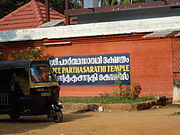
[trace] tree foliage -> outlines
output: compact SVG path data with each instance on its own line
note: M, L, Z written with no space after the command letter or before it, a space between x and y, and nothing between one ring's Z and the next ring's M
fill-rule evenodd
M31 1L32 0L0 0L0 18L1 18L7 15L18 8ZM64 13L64 0L49 0L49 4L50 8L51 8L59 12ZM46 1L44 0L37 0L43 3Z
M101 0L101 6L105 6L116 5L120 5L127 4L136 3L145 2L145 0Z
M36 49L32 48L28 47L28 48L24 50L14 51L11 53L11 57L10 60L46 60L52 55L46 55L43 53L43 49L41 48L34 48Z
M1 12L0 17L1 18L6 15L15 10L19 7L26 3L30 1L31 0L15 0L17 1L11 0L0 0L0 14Z
M63 14L64 14L65 4L64 5L64 0L49 0L49 4L50 8L51 8ZM43 1L45 0L40 0Z
M71 1L70 4L70 8L73 9L83 8L83 2L81 1L82 2Z
M115 5L119 4L119 1L117 0L101 0L101 6L104 6Z
M127 86L123 86L121 82L120 80L118 84L115 84L118 86L118 90L113 91L109 93L104 93L100 94L101 97L106 99L109 98L113 97L118 98L121 100L123 99L124 100L133 100L137 99L140 95L142 89L139 83L132 82L131 85Z
M31 1L32 0L0 0L0 18L1 18L10 13L18 8ZM120 4L129 4L133 2L134 3L143 2L146 0L101 0L101 6L117 5ZM64 0L49 0L49 4L50 8L51 8L63 14L64 14L65 5ZM83 0L79 1L81 2L77 2L74 0L70 0L70 8L74 9L79 8L83 8ZM37 0L43 3L46 1L44 0Z

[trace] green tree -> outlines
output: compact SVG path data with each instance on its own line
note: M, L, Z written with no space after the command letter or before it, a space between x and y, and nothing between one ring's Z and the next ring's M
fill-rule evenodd
M71 1L70 4L70 8L73 9L83 8L83 2L81 1L82 2Z
M118 0L101 0L101 6L104 6L115 5L119 4Z
M64 0L49 0L49 4L50 8L51 8L63 14L64 14L65 5ZM40 0L43 1L45 0Z
M32 0L0 0L0 18L1 18L7 15L18 8L31 1ZM145 1L143 0L133 0L135 1L129 0L101 0L101 6L105 6L121 4L128 4L132 2L134 3L143 2ZM64 0L49 0L49 4L50 8L51 8L63 14L64 14L64 10L65 8L64 4ZM71 2L71 8L80 8L84 7L82 5L83 1L82 0L80 1L82 2L78 3L72 0L70 0ZM44 0L36 0L39 1L43 3L46 1Z
M30 1L31 0L15 0L17 1L11 0L0 0L0 14L1 12L0 17L1 18L6 15L15 10L19 7Z
M136 0L135 3L138 3L145 2L145 0Z
M0 0L0 18L1 18L7 15L18 8L31 1L32 0ZM61 13L64 13L64 0L49 0L49 4L50 8L51 8ZM44 0L37 0L43 3L46 1Z
M131 2L131 0L122 0L121 4L130 4Z
M49 56L50 57L51 55L49 54L47 55L43 53L43 49L41 48L32 48L28 47L27 49L23 50L16 51L12 51L10 60L47 60Z
M145 0L101 0L101 6L105 6L116 5L125 4L138 3L145 2Z

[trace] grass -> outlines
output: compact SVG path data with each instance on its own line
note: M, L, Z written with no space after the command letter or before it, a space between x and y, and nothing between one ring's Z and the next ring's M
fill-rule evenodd
M107 104L122 103L134 103L143 102L151 100L155 99L152 97L144 97L133 99L121 99L117 97L109 97L105 98L101 97L61 97L62 102L65 103L96 103Z

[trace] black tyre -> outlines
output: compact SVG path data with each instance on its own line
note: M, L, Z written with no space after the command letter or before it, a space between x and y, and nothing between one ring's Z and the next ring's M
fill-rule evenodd
M20 116L20 115L16 113L10 112L9 115L12 120L17 120Z
M18 91L13 91L17 93L13 93L12 96L12 102L9 113L9 117L13 120L17 120L20 116L19 111L21 106L18 98L19 96L18 95Z
M52 117L52 120L57 123L64 121L63 120L63 115L61 110L56 112L55 113Z

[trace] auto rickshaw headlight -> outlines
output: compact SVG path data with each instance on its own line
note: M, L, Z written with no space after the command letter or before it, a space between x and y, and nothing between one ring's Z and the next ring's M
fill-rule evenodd
M55 108L53 103L52 105L52 109L54 109Z

